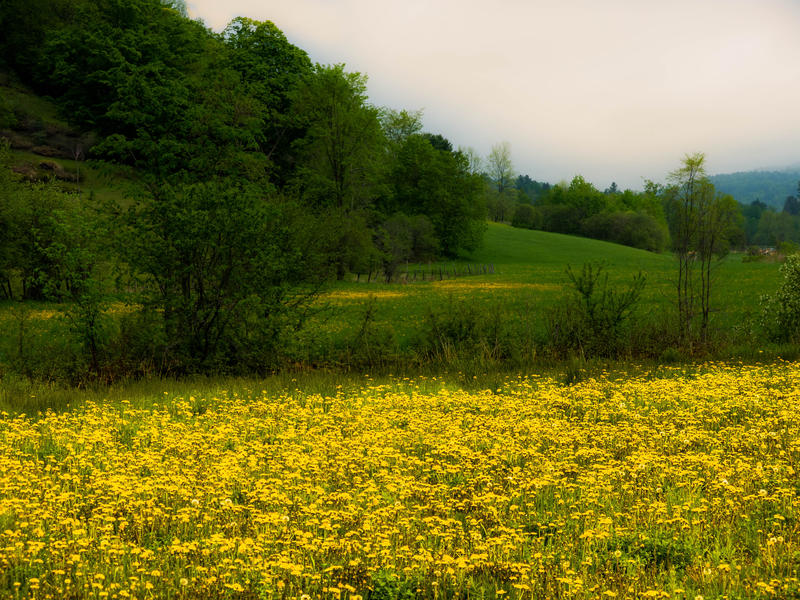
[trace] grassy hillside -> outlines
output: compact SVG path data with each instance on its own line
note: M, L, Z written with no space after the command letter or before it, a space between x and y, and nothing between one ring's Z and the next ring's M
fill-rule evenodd
M8 142L12 152L12 168L25 179L31 181L52 181L64 190L86 194L94 194L98 199L119 202L124 201L126 186L129 182L130 173L124 168L91 160L91 148L94 142L94 134L73 128L51 100L36 94L7 72L0 71L0 139Z
M496 273L443 280L395 284L356 282L339 282L322 298L321 305L329 308L316 316L300 338L299 345L308 348L318 348L337 340L341 343L358 339L368 314L370 326L401 346L430 332L432 313L475 311L481 320L497 319L531 331L531 336L543 330L548 310L562 300L568 288L567 265L578 271L586 262L601 262L613 285L626 286L640 270L648 280L642 298L640 314L642 318L655 319L672 314L675 296L674 285L676 262L671 254L657 254L596 240L516 228L490 222L482 249L463 259L474 264L493 264ZM716 266L712 321L715 325L729 329L744 325L757 312L760 295L774 291L779 283L778 265L771 263L745 263L741 254L731 254Z

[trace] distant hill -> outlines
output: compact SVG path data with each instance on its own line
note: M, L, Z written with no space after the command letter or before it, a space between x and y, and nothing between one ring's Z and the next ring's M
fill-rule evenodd
M798 192L798 182L800 182L800 166L778 171L749 171L715 175L710 177L717 190L731 195L739 202L743 204L749 204L755 200L759 200L777 209L782 209L787 196L796 196Z

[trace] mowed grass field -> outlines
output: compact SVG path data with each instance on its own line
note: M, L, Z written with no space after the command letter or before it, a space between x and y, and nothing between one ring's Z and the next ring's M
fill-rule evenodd
M461 305L477 308L486 316L499 313L505 321L519 323L520 327L542 328L549 308L560 302L569 288L566 266L579 273L584 263L602 263L612 285L624 289L641 270L647 280L638 313L643 318L654 318L675 313L677 262L671 254L657 254L624 246L590 239L514 228L504 224L489 223L483 248L453 264L494 265L494 273L434 281L417 281L406 284L387 284L380 282L339 282L320 300L333 310L322 313L306 332L302 342L311 346L335 338L347 338L358 332L367 306L373 305L373 325L392 331L400 345L420 335L427 313ZM750 319L759 313L759 296L776 291L780 282L779 265L773 262L743 262L741 254L733 253L715 265L712 305L712 325L729 331L738 327L747 327Z
M34 599L259 598L352 600L414 598L637 599L800 598L800 409L800 367L782 363L756 367L704 364L690 371L666 368L655 374L607 373L570 386L537 374L508 378L498 391L463 391L432 377L348 386L319 394L306 391L302 380L282 392L262 390L258 383L128 399L81 401L64 412L0 415L0 597Z

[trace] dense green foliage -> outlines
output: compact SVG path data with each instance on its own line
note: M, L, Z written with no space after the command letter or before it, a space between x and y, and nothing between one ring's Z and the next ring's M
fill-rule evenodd
M318 226L291 202L265 201L257 188L230 179L179 186L165 185L139 200L123 218L121 255L131 267L145 279L141 299L145 307L163 311L163 320L156 339L163 340L163 354L176 363L176 368L206 370L211 367L235 370L257 371L269 366L269 353L274 351L285 328L294 326L299 315L289 309L314 294L325 277L324 261L319 245Z
M800 178L800 169L794 168L777 171L762 170L713 175L710 179L717 189L723 193L731 195L739 202L745 205L758 201L778 211L783 208L787 196L794 195L797 191Z
M68 120L99 135L89 156L134 165L147 185L166 179L188 183L229 176L272 188L306 203L312 212L331 207L343 212L368 211L367 225L377 242L381 224L395 212L384 210L400 204L407 215L426 214L437 227L442 252L452 253L475 246L476 224L446 229L441 218L428 212L445 210L435 202L409 205L409 193L419 200L430 190L403 190L404 197L396 199L392 176L396 156L381 123L381 111L370 105L366 93L366 76L346 72L343 66L312 65L305 52L290 43L274 24L238 17L220 34L214 34L199 23L186 18L179 6L157 0L53 2L30 3L9 2L0 9L0 21L15 33L0 44L11 68L39 93L54 97ZM473 193L447 203L455 221L483 221L480 199ZM457 180L455 194L468 173L464 161L440 158L438 168ZM440 135L427 134L426 140L444 157L453 154L451 144ZM37 9L48 15L25 28L19 27L32 19Z
M149 373L265 372L281 364L382 365L476 360L497 366L571 354L659 356L668 347L683 343L670 322L671 311L662 319L637 319L636 306L673 292L672 263L668 257L641 251L607 267L610 278L600 281L595 270L565 278L565 267L598 259L597 246L583 252L585 239L556 240L561 232L654 251L698 252L702 258L755 240L789 241L796 238L798 201L785 203L784 212L745 207L741 233L735 206L727 201L725 230L713 239L692 237L687 247L678 246L672 188L648 183L644 191L619 190L615 184L602 192L578 175L571 182L553 186L516 173L506 142L494 146L485 161L440 134L423 131L422 113L372 106L363 74L348 72L343 65L314 65L273 23L237 17L220 34L186 17L185 4L161 0L9 0L0 6L2 85L13 91L0 101L0 120L14 152L0 151L0 300L36 301L8 311L4 324L15 333L0 343L0 367L35 378L81 381ZM437 261L481 261L482 276L499 274L508 263L526 276L511 275L499 288L466 287L472 297L444 301L444 289L430 287ZM399 297L394 307L375 301L337 304L336 293L351 294L350 285L408 283L411 263L427 263L428 279L421 287L391 292ZM540 253L505 230L503 242L481 251L488 219L545 232ZM646 288L636 279L627 293L619 287L640 262L658 270ZM124 185L97 194L98 173L125 172ZM534 300L516 291L517 286L540 286ZM701 295L704 333L709 322L705 286ZM459 269L438 262L439 280ZM602 244L602 254L615 255L620 250ZM47 348L64 359L51 364ZM20 153L38 164L18 164ZM559 316L552 305L572 308ZM693 212L691 222L709 223Z
M456 256L460 250L474 250L480 243L484 227L485 208L481 202L482 181L478 176L469 173L465 158L461 153L435 147L428 137L413 135L404 140L398 151L397 163L391 174L393 193L385 206L388 212L400 212L408 214L419 212L428 216L433 224L443 252L446 256Z
M643 192L609 190L601 192L580 176L576 176L568 185L544 186L532 181L522 180L523 188L518 192L521 203L517 205L511 222L514 226L595 238L653 251L661 251L666 249L669 237L665 215L657 186L650 186ZM529 204L530 193L536 194Z
M37 93L53 98L63 118L76 128L90 133L85 148L74 146L74 157L132 167L132 178L124 200L99 202L52 184L31 184L10 174L8 151L1 157L0 204L0 295L10 299L69 301L80 307L75 327L85 327L92 371L100 369L97 351L102 335L116 336L133 355L119 359L169 370L262 369L270 367L285 330L298 327L324 282L347 274L380 272L390 280L398 264L473 250L481 242L485 214L481 180L443 135L422 134L419 113L397 112L412 121L401 137L394 135L389 112L370 105L366 92L366 77L337 66L316 65L273 24L237 17L218 35L186 17L185 4L158 0L55 0L27 3L12 1L0 6L0 23L9 34L0 43L5 67ZM130 307L113 334L104 322L104 309L111 300L126 301ZM3 124L16 126L16 106L3 104ZM147 347L135 340L151 339Z
M18 297L24 300L75 300L83 293L96 265L102 227L88 203L82 202L77 194L62 192L54 183L19 184L7 167L9 152L7 144L0 143L0 205L0 298L11 299Z

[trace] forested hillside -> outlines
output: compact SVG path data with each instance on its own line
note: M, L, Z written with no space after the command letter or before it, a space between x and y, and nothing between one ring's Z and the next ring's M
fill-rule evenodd
M365 76L346 72L342 66L313 65L304 51L291 44L274 24L238 17L219 36L159 0L113 2L47 0L32 3L9 1L0 10L0 23L10 34L2 45L8 68L39 94L55 98L63 117L80 131L92 133L92 144L85 142L87 157L134 166L151 199L168 179L171 186L189 186L205 181L235 180L236 185L256 186L263 197L285 196L301 202L310 219L324 215L325 223L358 222L363 233L348 231L350 237L372 239L357 254L375 260L408 260L407 232L397 231L398 221L428 240L424 251L452 255L479 242L483 211L478 193L480 185L457 152L433 147L422 134L420 115L381 110L368 104ZM408 169L414 169L415 184L408 188ZM462 217L442 219L442 208ZM329 248L342 248L341 240L329 240ZM435 196L438 202L415 202L423 197ZM344 268L353 257L338 257ZM403 191L397 191L398 178L403 178ZM425 220L408 220L415 215L424 215ZM391 140L383 133L392 129Z
M745 205L758 201L773 209L782 210L788 196L798 196L800 181L800 168L789 169L772 171L766 170L748 171L714 175L710 177L715 186L722 191L733 196L741 203Z

